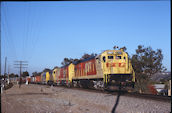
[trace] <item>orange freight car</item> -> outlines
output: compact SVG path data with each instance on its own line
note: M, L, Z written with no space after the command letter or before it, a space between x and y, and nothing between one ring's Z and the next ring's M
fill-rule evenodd
M34 81L38 84L42 83L41 82L41 75L37 75L39 76L36 76L36 81Z
M31 78L29 76L27 79L28 83L32 82L31 81Z

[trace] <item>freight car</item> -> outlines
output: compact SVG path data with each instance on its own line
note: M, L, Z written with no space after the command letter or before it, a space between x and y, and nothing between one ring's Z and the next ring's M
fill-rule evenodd
M30 77L26 77L26 81L29 83L31 83L31 77L29 76Z
M36 77L35 75L35 81L37 84L41 84L41 75L37 75Z

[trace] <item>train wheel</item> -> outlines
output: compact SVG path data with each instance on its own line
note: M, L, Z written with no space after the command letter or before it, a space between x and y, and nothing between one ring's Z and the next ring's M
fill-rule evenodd
M108 85L106 84L104 84L104 88L103 89L104 91L108 91L109 89Z

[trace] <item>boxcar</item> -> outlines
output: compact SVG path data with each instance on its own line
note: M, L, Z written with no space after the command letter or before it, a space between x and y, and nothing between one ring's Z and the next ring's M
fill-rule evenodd
M36 83L36 80L35 82L36 78L37 77L33 76L31 78L31 83Z
M39 75L35 76L36 80L34 81L38 84L41 84L41 75Z
M31 77L30 76L28 77L27 78L28 83L31 83Z

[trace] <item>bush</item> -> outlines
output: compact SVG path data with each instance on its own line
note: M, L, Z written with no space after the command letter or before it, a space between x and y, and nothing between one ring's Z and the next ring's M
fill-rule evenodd
M5 84L4 90L6 90L12 87L13 85L14 84L10 83L6 85Z

